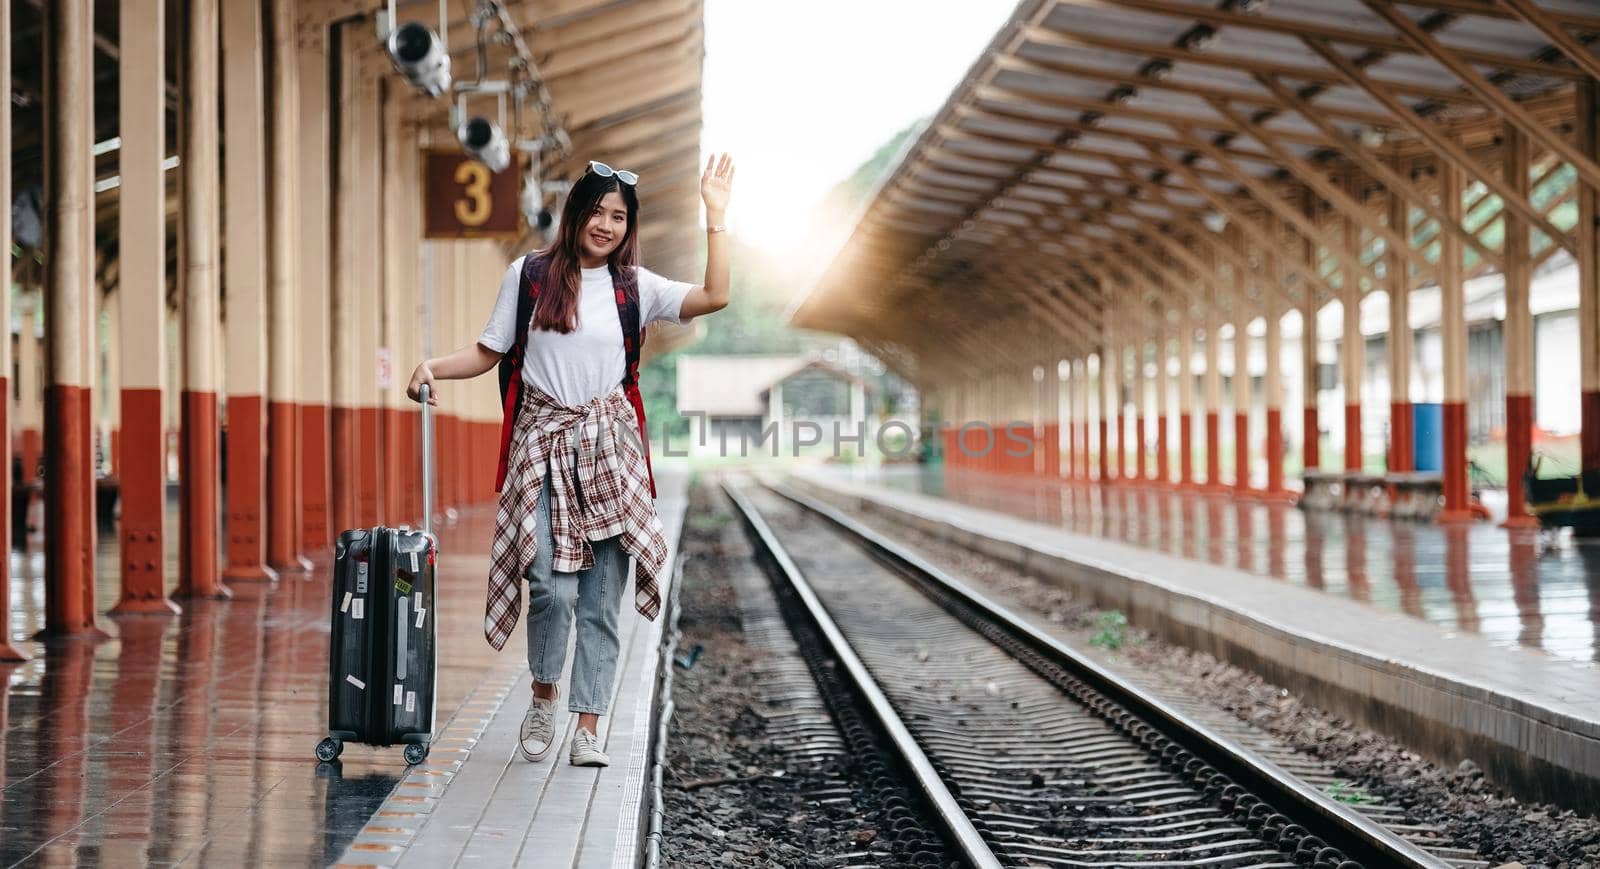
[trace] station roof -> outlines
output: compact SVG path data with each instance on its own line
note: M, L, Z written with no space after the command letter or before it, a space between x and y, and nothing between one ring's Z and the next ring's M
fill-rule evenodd
M522 43L550 97L549 119L566 131L572 144L569 154L543 153L540 168L545 179L577 178L591 158L641 174L641 249L651 270L691 281L700 258L699 201L702 57L704 53L703 0L503 0L492 5L491 35L509 24L516 38L490 38L486 57L489 74L502 76ZM44 0L21 0L13 5L13 163L17 193L40 183L42 176ZM95 0L95 140L113 142L118 132L118 2ZM393 77L371 21L386 6L386 0L299 0L303 24L349 22L370 36L371 70ZM477 64L477 30L472 15L483 7L478 0L446 0L447 29L456 81L473 75ZM96 194L97 274L102 290L114 286L117 204L115 188ZM176 155L182 20L176 13L166 19L168 98L167 150ZM455 141L448 124L449 98L430 99L401 84L414 120L435 129L434 141ZM397 19L422 21L438 29L439 0L398 0ZM175 275L178 207L177 172L168 172L168 260ZM693 337L692 327L652 327L646 351L659 351ZM104 183L117 174L117 149L107 148L96 157L96 180ZM531 234L506 244L508 260L536 245Z
M1569 212L1575 179L1600 182L1576 87L1600 77L1592 44L1600 32L1600 9L1579 0L1069 0L1023 0L861 213L847 240L793 311L795 325L849 334L912 379L924 382L989 368L1098 352L1108 333L1151 336L1205 316L1255 315L1341 296L1346 286L1382 290L1394 260L1412 288L1437 280L1441 236L1465 244L1468 275L1502 266L1505 212L1514 212L1534 225L1531 256L1538 264L1560 249L1574 250ZM1532 173L1517 190L1500 167L1510 126L1530 145ZM1460 168L1467 204L1457 212L1438 196L1441 165ZM1380 191L1395 191L1409 206L1390 212Z

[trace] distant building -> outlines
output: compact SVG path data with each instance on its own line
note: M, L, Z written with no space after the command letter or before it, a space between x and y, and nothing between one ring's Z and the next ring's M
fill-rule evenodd
M677 410L691 419L688 451L691 456L773 456L776 431L778 456L794 456L796 441L800 441L802 454L834 455L835 431L852 436L865 427L867 444L844 440L840 449L858 455L871 450L878 423L868 399L874 387L842 367L821 358L793 355L767 355L759 356L683 356L677 362Z

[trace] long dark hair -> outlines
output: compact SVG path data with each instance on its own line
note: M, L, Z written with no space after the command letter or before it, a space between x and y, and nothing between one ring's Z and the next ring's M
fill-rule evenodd
M540 265L544 277L537 308L532 319L534 329L570 333L577 327L577 311L581 287L580 240L588 220L606 194L615 191L621 195L627 211L627 227L624 237L607 258L614 279L631 277L638 262L638 226L639 200L633 186L620 183L616 177L604 177L588 171L571 188L561 214L556 242L536 255L544 260ZM623 280L618 283L630 294L637 292L637 281Z

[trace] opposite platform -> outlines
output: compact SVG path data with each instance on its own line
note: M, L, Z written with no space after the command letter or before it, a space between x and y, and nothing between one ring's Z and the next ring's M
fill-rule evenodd
M1102 607L1125 611L1131 622L1183 645L1211 652L1448 763L1471 756L1495 779L1524 794L1573 807L1600 805L1600 676L1592 665L1496 646L1479 636L1457 633L1402 614L1232 568L1180 557L918 492L896 491L836 469L807 469L788 477L798 488L854 510L872 511L996 558L1024 571L1070 588Z

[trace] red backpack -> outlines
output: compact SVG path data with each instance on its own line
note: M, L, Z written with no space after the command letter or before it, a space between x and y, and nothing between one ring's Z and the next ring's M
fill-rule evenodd
M547 259L530 252L524 259L513 346L502 356L498 369L503 411L503 419L495 491L501 491L506 476L512 432L522 399L522 379L520 375L524 361L529 326L547 273ZM620 271L609 263L625 347L625 373L622 382L626 396L634 410L638 424L641 449L645 458L651 497L656 498L656 489L650 464L649 443L645 415L638 384L640 349L646 333L640 321L641 315L636 275L626 270Z

